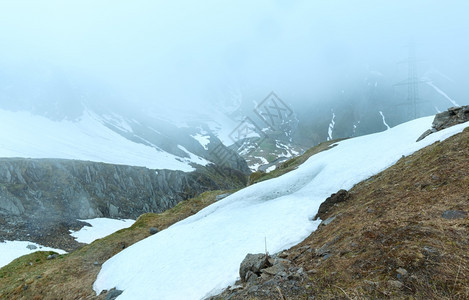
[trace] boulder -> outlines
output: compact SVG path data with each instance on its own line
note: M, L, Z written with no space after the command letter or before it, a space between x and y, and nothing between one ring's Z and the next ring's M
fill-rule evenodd
M469 106L463 106L461 107L453 107L444 112L437 114L434 119L432 124L432 128L424 132L417 140L417 142L424 139L424 138L433 133L458 124L464 123L469 121Z
M106 295L106 296L105 300L114 300L123 293L123 291L115 289L116 288L111 289Z
M37 246L30 244L28 244L26 248L30 250L34 250L37 249Z
M269 267L273 265L269 262L269 256L265 254L247 254L240 266L239 273L242 281L246 281L248 272L250 271L259 276L261 274L261 270Z

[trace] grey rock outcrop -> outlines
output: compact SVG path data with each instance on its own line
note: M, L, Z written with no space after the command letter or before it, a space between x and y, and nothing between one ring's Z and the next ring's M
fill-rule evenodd
M82 161L43 159L0 159L0 239L26 239L43 244L48 235L58 234L53 228L61 227L59 231L68 234L68 229L79 228L84 224L75 220L99 217L120 218L136 218L146 212L162 212L174 206L181 201L188 199L208 190L241 188L246 184L246 176L239 171L210 165L189 173L169 170L151 170L146 168Z
M424 132L417 140L417 142L424 139L424 138L433 133L458 124L464 123L469 121L469 106L463 106L461 107L453 107L444 112L440 113L436 115L432 124L432 128Z
M260 275L261 270L269 267L273 265L269 262L269 258L268 255L262 254L247 254L243 261L241 262L240 267L239 274L242 281L244 281L247 279L246 276L249 272L251 272L257 275Z
M303 284L312 273L306 271L301 267L296 266L292 261L281 257L285 257L289 254L283 252L270 257L263 254L248 254L241 264L240 269L241 280L237 281L233 287L229 287L220 294L207 299L211 300L232 299L248 299L252 298L267 299L297 299L299 295L304 295L307 291Z
M115 289L116 288L111 289L106 295L106 296L105 300L114 300L123 293L123 291Z

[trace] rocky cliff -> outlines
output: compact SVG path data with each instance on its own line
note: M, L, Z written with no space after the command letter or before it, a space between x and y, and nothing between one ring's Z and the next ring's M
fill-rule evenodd
M240 188L246 184L246 178L241 172L226 168L222 169L213 165L201 167L196 171L189 173L167 170L151 170L146 168L81 161L46 159L0 159L0 239L24 239L65 248L73 247L69 239L63 243L56 240L70 229L84 225L75 220L99 217L122 218L136 218L144 212L162 212L174 206L181 201L208 190Z

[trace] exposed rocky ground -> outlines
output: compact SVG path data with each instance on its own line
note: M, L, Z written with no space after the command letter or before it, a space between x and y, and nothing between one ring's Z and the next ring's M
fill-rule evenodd
M151 170L146 168L81 161L42 159L0 159L0 240L27 240L45 245L70 251L80 246L69 234L68 230L81 228L85 223L76 220L99 217L120 218L136 218L145 212L162 212L174 206L181 201L191 198L205 191L211 190L241 188L245 185L247 178L240 172L232 169L213 166L201 167L196 171L189 173L167 170Z

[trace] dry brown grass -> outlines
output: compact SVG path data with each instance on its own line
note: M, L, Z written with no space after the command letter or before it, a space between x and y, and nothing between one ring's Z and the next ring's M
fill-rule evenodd
M328 216L338 216L331 224L321 227L300 244L290 249L288 258L311 274L308 281L303 283L309 290L309 295L298 295L298 299L469 299L469 218L450 220L440 217L445 210L461 210L469 213L469 128L462 133L440 143L436 143L408 157L402 159L391 168L355 186L350 192L352 196L351 200L341 203L328 212ZM155 226L161 229L192 214L214 201L216 193L208 193L202 197L179 205L171 211L158 215L143 215L132 228L123 230L61 258L51 261L45 261L45 254L37 254L19 259L0 271L0 298L25 299L95 299L91 286L99 270L92 262L97 261L101 263L127 246L147 236L149 227ZM327 259L315 255L315 250L327 244L330 255ZM398 278L398 268L405 269L409 274ZM282 289L277 298L287 294ZM402 282L402 287L395 287L397 281Z
M402 158L398 163L381 173L356 185L350 192L351 198L328 211L324 218L336 216L335 220L327 226L321 226L300 244L288 250L288 258L298 267L302 267L308 275L308 279L300 283L307 293L289 290L286 285L277 286L288 299L469 299L469 214L465 218L450 220L441 217L446 210L458 210L469 213L469 128L463 132L440 143L436 143L408 157ZM266 292L250 292L254 286L248 284L242 292L224 293L222 297L229 295L231 300L252 299L270 299ZM256 286L260 290L270 287L265 280ZM326 256L316 255L316 249L328 249ZM271 293L278 293L274 288Z
M60 256L53 260L45 260L49 252L39 252L19 258L0 270L0 299L34 299L38 300L45 299L104 299L104 295L97 297L92 289L92 285L100 269L100 265L123 249L149 236L149 228L154 227L163 230L178 221L182 220L215 202L216 196L225 192L215 191L213 192L206 192L195 198L181 202L173 208L161 214L148 213L141 216L131 228L121 230L105 238L96 241L70 254Z
M291 249L291 259L308 270L314 269L318 272L311 277L311 295L321 298L405 298L428 299L469 299L469 218L450 220L440 217L445 210L461 210L469 213L469 129L461 133L441 143L436 143L408 157L402 159L394 166L374 177L357 185L350 191L353 196L352 200L340 204L327 215L336 215L337 219L328 226L322 226L301 244ZM314 250L326 244L328 242L331 255L328 259L314 255ZM407 276L397 275L398 268L402 268L409 272ZM402 288L395 288L390 280L403 282ZM313 251L301 253L299 248L309 246Z

